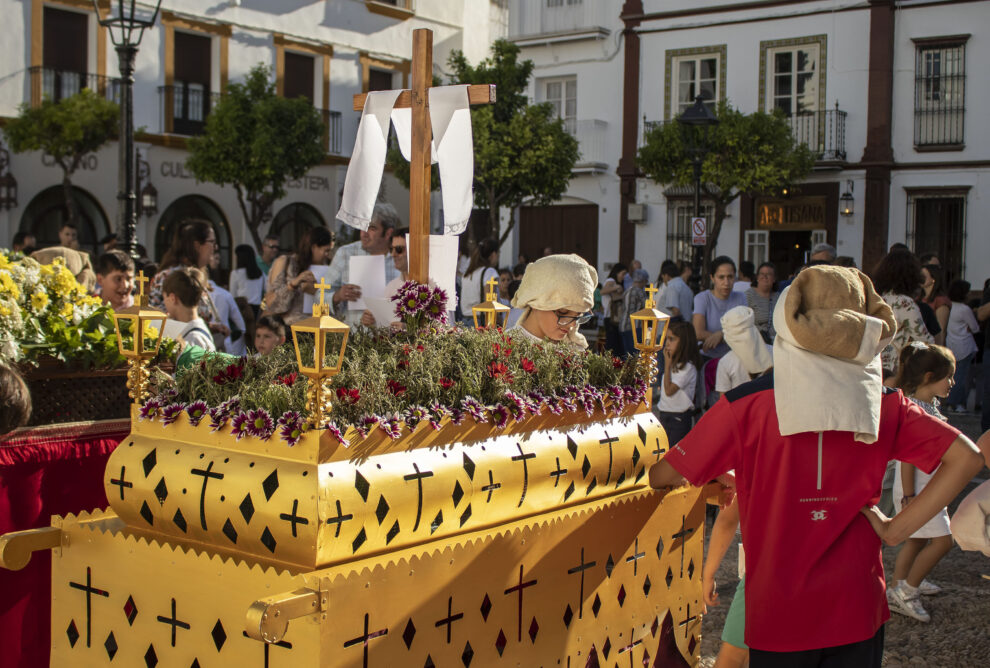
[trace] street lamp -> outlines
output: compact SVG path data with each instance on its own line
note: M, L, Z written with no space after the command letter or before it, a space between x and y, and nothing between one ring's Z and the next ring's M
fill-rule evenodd
M157 190L151 182L150 177L151 170L148 162L140 157L140 151L137 154L137 189L140 194L137 216L153 217L157 212ZM142 183L146 184L142 187Z
M118 55L121 81L121 116L119 146L118 205L117 228L127 253L137 260L136 213L136 195L134 185L134 152L133 91L135 58L144 31L155 24L162 0L154 0L154 9L136 5L136 0L111 0L109 16L98 20L100 25L107 28ZM98 0L92 0L97 17L102 16Z
M0 148L0 210L12 209L17 207L17 183L9 168L10 162L10 154L6 149Z
M844 217L851 217L854 213L854 198L852 194L854 185L853 180L848 180L846 191L839 197L839 212Z
M678 122L687 129L687 150L692 163L695 181L694 200L694 218L701 218L700 190L702 166L709 149L707 145L707 128L717 124L718 120L705 103L702 96L698 94L693 105L687 109L677 118ZM696 276L701 274L701 246L696 246L694 262ZM703 276L699 277L704 280Z

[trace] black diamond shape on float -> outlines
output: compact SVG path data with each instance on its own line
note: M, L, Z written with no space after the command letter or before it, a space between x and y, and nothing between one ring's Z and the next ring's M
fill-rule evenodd
M148 668L155 668L158 663L158 658L152 643L150 644L144 656L145 663Z
M118 646L115 639L114 633L111 631L105 641L104 646L107 653L110 661L112 661L116 654L118 650Z
M673 580L673 576L671 568L668 568L667 575L666 573L665 580L666 584L669 590L672 581Z
M166 483L164 477L162 477L154 489L156 497L161 505L164 503L168 495L168 491Z
M656 551L658 559L662 558L662 554L664 545L663 544L662 537L658 537L658 542L656 547Z
M538 623L534 615L531 622L528 633L531 639L531 642L535 644L535 640L538 634L539 628Z
M196 659L195 657L193 662L190 666L190 668L201 668L197 658Z
M487 621L490 612L492 607L491 601L488 595L486 594L483 600L480 610L484 621Z
M416 631L415 627L410 617L408 621L404 631L402 635L403 640L407 648L410 650Z
M625 482L626 478L625 472L621 472L617 480L616 479L615 487L617 488L622 485L623 482Z
M605 643L602 648L603 658L607 659L611 649L610 639L607 636Z
M573 611L569 603L566 608L564 613L563 620L565 624L565 628L569 628L569 624L570 624L573 618Z
M645 445L647 434L643 426L640 424L638 427L638 435L640 439L642 444Z
M468 504L463 512L460 517L459 522L459 526L463 527L466 522L468 521L472 514L471 504Z
M632 457L632 462L634 467L634 469L637 464L640 458L640 454L638 450L638 448L634 447L634 451Z
M181 509L177 509L175 514L173 517L173 522L184 534L187 529L187 524L185 519L182 513L181 514Z
M277 545L276 541L274 537L267 526L266 526L262 534L260 539L264 546L272 553L274 553Z
M475 472L475 463L471 459L466 453L462 453L463 455L463 467L465 471L468 475L469 479L473 481L473 477Z
M255 512L253 501L249 492L244 498L240 504L239 509L245 522L249 524Z
M396 519L386 536L386 546L396 537L400 530L399 524Z
M623 585L621 585L617 597L620 607L622 607L624 603L626 597L626 593Z
M507 645L507 639L502 629L500 629L499 633L496 639L495 646L498 652L500 657L502 656L506 645Z
M464 651L461 656L463 664L465 668L469 668L474 656L474 652L469 642L467 642Z
M689 579L693 578L693 574L695 570L695 567L693 562L693 558L692 558L689 563L687 571L688 570Z
M564 502L573 494L575 490L575 486L573 480L569 485L564 494Z
M276 468L268 477L266 477L262 484L266 500L270 500L273 495L279 486L278 476Z
M600 597L597 593L592 605L592 610L596 618L601 607L601 601Z
M570 436L567 436L567 448L572 457L572 459L576 460L576 456L578 449L577 445Z
M223 526L222 531L227 538L233 543L236 544L238 536L236 531L229 518L228 518Z
M656 634L659 627L659 622L658 617L655 617L655 618L651 627L651 633L652 637L656 637Z
M608 558L605 565L606 576L610 577L614 569L615 563L611 554L609 554Z
M643 587L644 596L648 596L650 590L652 586L649 576L646 576Z
M389 511L389 505L382 495L380 498L375 512L379 525L383 523Z
M136 605L132 597L129 596L124 606L123 610L128 623L132 626L138 613Z
M593 477L586 490L586 495L590 495L591 492L596 488L597 484L597 477Z
M635 480L638 483L643 477L646 471L646 467L645 466L640 468L636 475Z
M219 618L211 631L212 638L218 653L226 642L227 636L220 619Z
M70 623L66 631L70 645L70 647L74 647L79 638L79 633L74 620L70 620Z
M435 668L435 665L432 659L431 655L428 655L426 661L424 665L424 668Z
M366 540L366 533L363 527L357 535L352 543L352 553L355 553Z
M153 520L154 520L152 512L146 501L142 502L142 506L140 510L140 514L145 521L150 525L153 526Z
M361 475L359 471L356 471L355 484L356 489L364 501L367 502L369 490L370 490L370 483Z
M591 467L590 462L587 456L585 456L582 465L581 469L583 477L587 477Z
M144 474L146 478L155 467L157 463L156 449L152 449L143 459L142 462Z
M431 527L430 531L431 535L442 525L443 519L442 510L437 512L437 515L431 523Z
M453 490L452 494L452 498L454 502L455 508L459 503L463 496L464 492L458 481L457 481Z

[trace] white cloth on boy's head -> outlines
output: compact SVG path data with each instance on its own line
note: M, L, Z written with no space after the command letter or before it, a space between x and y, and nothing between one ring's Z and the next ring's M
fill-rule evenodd
M532 309L547 311L565 310L580 313L588 313L593 307L595 290L598 278L597 271L577 254L559 254L544 257L529 264L511 303L512 307L525 309L516 324L516 329L521 328ZM568 335L567 342L584 350L588 345L584 336L579 333L575 326Z
M401 90L371 92L367 95L344 185L341 202L336 218L360 230L368 230L378 196L387 152L387 143L390 119L395 101Z

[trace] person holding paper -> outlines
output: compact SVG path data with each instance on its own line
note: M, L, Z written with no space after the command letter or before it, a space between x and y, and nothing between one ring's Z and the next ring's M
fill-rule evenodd
M318 281L313 270L325 267L333 248L334 238L331 232L323 227L313 227L304 234L294 254L276 258L272 266L265 298L265 309L263 315L279 315L288 326L310 315L304 309L304 295L312 295L316 292L315 285Z
M378 255L384 256L386 283L400 276L390 252L390 245L396 229L401 223L399 216L394 207L386 202L379 202L375 204L372 218L366 230L361 231L360 240L340 247L335 254L327 275L327 281L331 286L332 292L330 296L334 312L352 327L363 324L362 317L365 311L349 309L348 302L356 301L362 297L361 286L351 282L350 275L351 257Z

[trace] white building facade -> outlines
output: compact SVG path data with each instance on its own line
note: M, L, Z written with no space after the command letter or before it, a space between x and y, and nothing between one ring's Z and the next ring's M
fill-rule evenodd
M428 28L434 32L434 72L441 75L452 50L462 50L472 63L486 56L492 40L505 33L507 14L502 3L491 0L338 0L317 2L297 0L201 3L191 0L164 0L157 24L144 34L137 56L134 91L135 122L140 173L139 192L150 183L157 194L157 211L138 216L138 239L152 258L161 257L178 220L189 217L207 218L216 229L224 266L229 266L234 245L252 242L233 188L196 182L185 166L187 138L202 132L208 114L229 83L240 81L258 62L270 67L279 95L306 97L322 115L326 126L326 157L302 179L288 183L288 195L273 205L272 220L260 233L278 233L283 250L290 250L303 229L316 224L339 230L335 215L361 112L352 111L352 96L359 92L408 86L413 29ZM21 103L37 104L45 95L57 100L86 87L115 99L119 89L117 55L89 0L0 0L0 12L9 18L0 43L0 119L15 116ZM0 212L0 243L6 245L17 230L34 232L40 244L53 244L65 213L60 188L62 172L48 157L36 152L10 156L9 170L17 180L17 204ZM85 159L72 179L82 218L78 227L83 248L96 252L98 239L117 229L118 148L115 140ZM406 216L409 192L386 172L382 196ZM440 221L440 197L434 196L434 219ZM101 11L105 17L109 3L101 1Z

